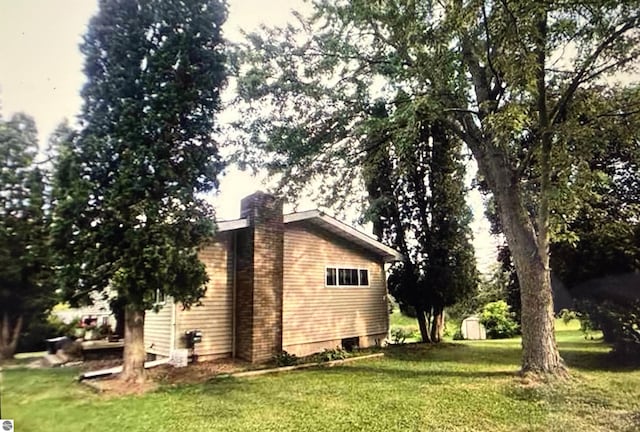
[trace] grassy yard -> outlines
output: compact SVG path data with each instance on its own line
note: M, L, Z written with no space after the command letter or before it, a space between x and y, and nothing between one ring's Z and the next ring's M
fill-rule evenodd
M340 367L292 372L245 379L215 379L202 384L163 388L143 396L113 397L98 395L73 380L77 371L64 369L50 370L11 369L3 371L2 417L16 419L16 430L34 432L52 430L101 432L118 430L141 431L433 431L640 431L640 370L626 370L607 364L607 348L597 341L587 340L573 327L559 329L558 334L561 350L571 369L572 378L566 382L549 385L533 385L515 376L519 361L519 340L464 342L436 347L413 345L388 348L386 358L351 363Z

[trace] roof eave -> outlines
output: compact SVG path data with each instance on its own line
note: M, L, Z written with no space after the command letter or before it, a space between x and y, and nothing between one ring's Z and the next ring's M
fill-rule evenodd
M323 223L333 228L330 231L348 240L353 240L357 243L381 257L385 263L395 262L405 260L403 255L366 234L359 231L354 228L326 215L322 212L318 210L311 210L302 212L289 214L284 216L284 224L288 223L308 220L322 227Z

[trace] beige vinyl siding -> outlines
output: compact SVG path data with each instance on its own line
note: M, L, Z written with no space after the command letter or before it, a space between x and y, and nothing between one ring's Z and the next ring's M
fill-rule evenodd
M194 306L189 310L182 311L179 307L177 314L177 334L180 346L184 346L184 335L186 331L197 329L202 331L202 341L196 345L195 352L201 358L227 356L232 353L232 339L233 277L233 232L225 232L218 234L216 241L202 248L199 254L200 258L205 265L209 280L205 297L201 299L202 306Z
M302 222L287 224L285 231L284 254L283 349L290 351L308 351L299 346L306 344L310 347L322 347L321 341L334 346L344 338L360 337L362 342L370 340L364 336L386 335L388 328L388 317L384 268L379 259L336 236ZM369 269L369 287L325 287L326 266L332 267Z
M157 312L150 310L146 311L145 315L144 336L145 347L147 352L163 356L169 356L171 347L171 321L173 305L169 297L163 307Z

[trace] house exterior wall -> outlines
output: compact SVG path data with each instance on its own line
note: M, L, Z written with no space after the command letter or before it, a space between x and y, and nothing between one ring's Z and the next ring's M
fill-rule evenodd
M233 318L232 314L233 302L233 232L218 233L215 241L203 247L199 253L199 258L205 265L209 279L205 296L201 300L202 306L194 306L189 310L182 310L181 304L173 304L169 298L166 304L157 312L150 310L146 312L145 321L145 348L148 353L169 357L171 350L171 332L175 331L175 348L186 348L185 331L197 329L202 331L202 341L196 345L195 352L200 360L221 357L229 357L232 353ZM175 308L175 326L172 326L172 320L173 308Z
M358 337L360 347L380 344L386 338L389 324L388 319L386 281L383 262L369 253L305 222L287 223L284 238L284 256L283 349L297 355L305 355L341 345L342 339ZM369 287L326 287L326 266L369 269Z
M232 355L233 331L233 264L234 232L224 232L218 234L215 241L203 247L199 253L199 258L205 265L209 279L205 296L201 300L201 306L194 306L188 310L184 310L178 305L176 325L176 348L186 347L185 332L196 329L202 331L202 341L196 344L194 351L199 360L203 360L221 357L228 357Z
M175 306L171 301L171 299L167 299L167 301L157 312L153 310L147 310L145 314L144 335L144 341L146 352L166 357L169 356L171 348L171 327L173 309Z

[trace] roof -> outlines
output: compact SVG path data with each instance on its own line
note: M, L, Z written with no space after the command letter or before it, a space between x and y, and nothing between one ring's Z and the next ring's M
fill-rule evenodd
M373 238L338 220L325 214L319 210L311 210L300 212L283 215L284 224L305 221L346 240L380 257L386 262L402 261L404 259L403 255ZM218 232L230 231L245 228L249 226L248 220L243 218L229 221L221 221L217 223Z

